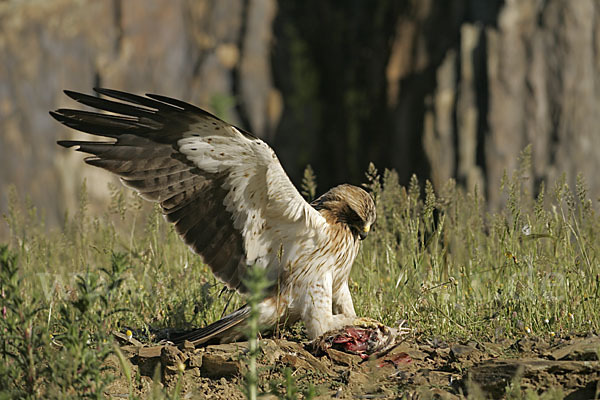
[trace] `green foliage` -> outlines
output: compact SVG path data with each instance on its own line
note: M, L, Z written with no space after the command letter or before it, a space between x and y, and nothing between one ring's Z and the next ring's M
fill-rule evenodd
M303 174L303 178L301 184L301 193L308 202L310 202L315 199L317 186L316 177L312 168L310 165L307 165L305 169Z
M212 96L210 100L210 106L216 116L225 120L228 120L228 114L231 108L235 106L236 102L235 97L227 94L217 93Z
M281 399L290 400L294 400L299 398L303 398L309 400L313 398L317 395L315 387L310 382L305 389L300 388L297 383L290 368L286 367L283 370L283 380L273 380L269 383L271 387L270 392ZM282 387L285 390L281 390Z
M258 337L260 332L259 319L260 312L259 305L264 298L266 290L271 283L267 278L264 269L256 265L248 270L248 275L244 281L244 283L249 290L248 303L250 307L250 314L248 318L248 335L249 349L247 355L248 370L246 377L244 390L246 397L250 400L256 400L258 395L258 376L257 361L260 351L258 343Z
M6 395L10 393L19 397L25 397L34 396L38 389L38 377L43 366L43 356L38 350L48 343L47 331L43 325L36 324L38 317L42 310L38 299L28 299L22 295L21 290L22 279L19 275L19 271L16 254L10 252L7 246L1 246L0 251L0 296L2 300L2 314L0 318L0 331L2 335L0 342L0 353L2 358L0 362L0 386Z
M506 208L491 214L477 188L468 194L451 180L439 188L413 177L408 188L400 185L395 171L378 171L372 163L367 170L365 186L375 200L378 218L354 265L350 284L357 312L395 326L402 319L420 335L480 340L531 335L551 337L598 331L600 303L600 222L582 176L578 177L574 190L567 185L565 177L549 185L541 184L534 199L527 175L530 151L526 149L521 158L521 168L503 180ZM182 242L172 227L164 223L159 211L123 189L111 187L112 200L104 213L88 203L85 184L81 191L78 209L66 216L63 229L49 230L38 210L9 190L9 210L4 217L12 235L9 244L0 248L0 397L50 398L75 396L102 397L113 371L102 370L114 348L110 332L132 329L140 340L150 338L151 328L203 326L219 318L226 308L237 309L243 301L236 293L230 297L203 263ZM287 378L273 385L272 393L289 398L314 396L314 389L305 389L287 373L280 371ZM260 369L246 379L246 394L258 393ZM310 199L316 190L314 173L307 173L302 193ZM260 283L249 303L255 305L266 282L258 276L247 281ZM180 388L169 394L157 387L153 397L178 397ZM258 355L258 342L246 359L250 365ZM132 386L136 378L129 370L128 380Z
M3 245L0 249L0 280L2 303L2 317L0 321L0 329L3 333L0 345L0 386L6 395L22 397L44 397L57 398L78 396L82 397L103 398L104 389L111 380L111 375L105 372L104 362L112 350L111 339L105 325L108 318L121 311L111 300L123 282L122 275L127 268L124 255L114 255L110 268L75 276L75 286L69 297L59 302L58 313L52 315L43 291L27 291L26 275L17 261L18 257Z
M0 319L0 397L60 398L69 397L103 397L114 371L105 369L107 357L115 351L111 331L136 327L136 335L147 338L150 327L203 325L220 317L227 299L219 297L220 287L208 271L180 240L171 227L164 224L158 210L143 205L138 197L120 189L111 188L112 199L104 216L92 217L84 183L80 193L79 206L71 216L65 216L65 227L59 231L47 231L35 208L20 200L14 189L10 190L9 209L4 218L11 230L11 240L8 246L1 246L0 307L4 312ZM156 398L177 397L177 391L168 394L157 388ZM238 306L240 301L235 295L230 306Z
M576 192L572 192L563 179L555 184L553 198L549 200L543 184L536 199L529 194L526 173L530 159L530 149L526 149L521 156L521 167L503 183L508 206L497 214L486 213L485 201L478 192L466 193L450 181L436 192L430 182L425 182L423 199L421 185L414 175L407 190L398 184L397 175L389 170L379 177L373 167L367 175L377 206L378 218L370 238L366 241L353 269L353 291L358 314L371 316L391 325L405 319L422 334L459 339L488 339L532 334L552 337L565 334L597 331L599 326L598 310L600 305L600 270L598 259L600 222L589 200L583 179L578 177Z

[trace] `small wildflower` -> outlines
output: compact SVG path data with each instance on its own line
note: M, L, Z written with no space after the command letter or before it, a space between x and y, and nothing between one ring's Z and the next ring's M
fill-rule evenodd
M519 263L516 256L514 254L509 251L508 250L505 254L506 257L513 260L514 264L518 264Z
M574 315L571 313L568 314L568 315L572 322L573 320L574 322Z
M556 334L554 331L551 331L550 334L550 336L554 337Z
M547 319L544 319L544 322L547 324L549 324L550 320L549 322L549 319L545 318Z
M182 372L186 371L185 370L185 366L184 364L180 362L179 364L178 362L178 367L177 365L179 371Z
M522 233L526 236L532 235L531 234L531 229L530 225L526 224L527 225L524 225L522 229Z
M127 339L130 340L132 339L132 335L133 335L131 330L128 329L126 332Z
M531 329L529 327L525 327L525 330L528 334L531 333Z

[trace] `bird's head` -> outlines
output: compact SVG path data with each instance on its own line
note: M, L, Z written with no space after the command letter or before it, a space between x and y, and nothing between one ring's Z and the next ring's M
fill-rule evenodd
M370 195L364 190L358 187L347 184L343 184L333 188L315 200L312 204L327 219L329 223L339 223L347 225L355 236L362 240L366 238L376 218L376 214L375 205Z

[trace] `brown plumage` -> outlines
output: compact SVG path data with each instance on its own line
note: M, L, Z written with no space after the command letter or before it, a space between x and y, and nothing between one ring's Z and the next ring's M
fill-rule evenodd
M112 113L110 114L61 108L50 115L70 128L111 139L101 142L66 140L57 143L92 155L85 162L117 174L124 184L139 192L145 199L159 203L167 221L172 222L182 238L226 285L241 292L247 292L244 282L248 266L255 265L262 267L273 284L264 302L260 304L260 324L272 327L281 320L292 322L302 319L311 338L353 322L356 316L347 283L351 267L359 248L360 240L365 238L375 220L375 208L371 197L362 189L349 185L336 186L309 205L304 201L285 173L272 149L259 139L190 104L162 96L150 94L143 96L107 89L95 89L96 92L113 100L67 91L68 96L83 104ZM225 318L184 337L200 343L214 337L232 338L237 335L231 328L238 326L249 314L246 306Z

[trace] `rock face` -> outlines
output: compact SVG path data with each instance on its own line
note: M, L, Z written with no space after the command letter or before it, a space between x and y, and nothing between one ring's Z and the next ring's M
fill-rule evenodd
M69 138L72 133L56 124L48 115L48 111L63 106L74 106L61 92L66 89L88 92L96 85L137 92L155 92L186 100L210 109L235 123L246 122L257 127L259 133L268 133L282 105L271 84L269 51L271 40L271 23L277 7L274 0L243 2L235 0L203 1L118 0L98 2L90 0L25 1L0 2L0 156L0 211L6 211L8 186L14 183L19 194L29 196L36 205L44 207L47 221L50 225L59 223L66 209L76 209L76 195L83 179L87 179L87 189L93 205L107 199L107 182L114 178L102 171L82 165L80 154L62 150L55 143L58 138ZM2 224L0 239L6 235L6 227ZM242 106L235 107L235 97Z
M276 51L273 66L276 84L282 91L286 106L275 142L281 146L282 158L294 157L291 149L304 148L309 150L294 153L297 160L311 163L325 187L349 178L359 182L368 162L397 169L401 182L406 183L415 171L420 177L429 176L438 188L451 176L470 189L475 185L488 197L492 208L500 208L504 202L499 187L505 169L509 175L517 168L519 154L528 144L532 144L532 166L527 172L530 186L537 188L542 179L550 184L564 172L569 183L574 184L578 171L586 177L594 199L600 194L600 182L593 179L594 172L600 165L597 114L592 111L598 104L598 34L599 3L586 0L578 2L522 0L516 1L413 1L405 2L381 2L333 8L322 2L310 1L307 7L285 3L275 23ZM302 135L291 136L284 133L299 125L298 121L304 121ZM330 171L330 177L323 177L320 171ZM319 156L312 157L306 153L314 150ZM302 85L294 80L302 76Z
M48 224L61 222L65 210L75 208L77 189L85 177L92 203L107 199L106 183L112 178L103 171L81 167L81 155L58 148L54 141L72 135L49 118L47 111L69 104L61 89L85 91L99 85L137 92L156 92L198 104L267 139L275 148L294 182L299 182L304 165L312 163L322 189L341 182L360 183L368 162L398 170L404 183L412 173L431 178L437 187L451 176L470 188L477 184L496 208L503 204L499 181L505 170L515 170L519 152L531 142L533 154L529 176L532 187L546 179L550 183L564 172L572 184L578 171L586 175L593 199L600 195L600 181L592 179L600 164L600 139L598 119L600 52L600 6L594 1L533 0L368 2L350 3L334 7L325 1L281 2L274 0L171 1L151 0L118 0L99 2L90 0L16 1L0 1L0 212L7 210L7 187L13 184L36 205L43 206ZM7 234L3 224L0 239Z

